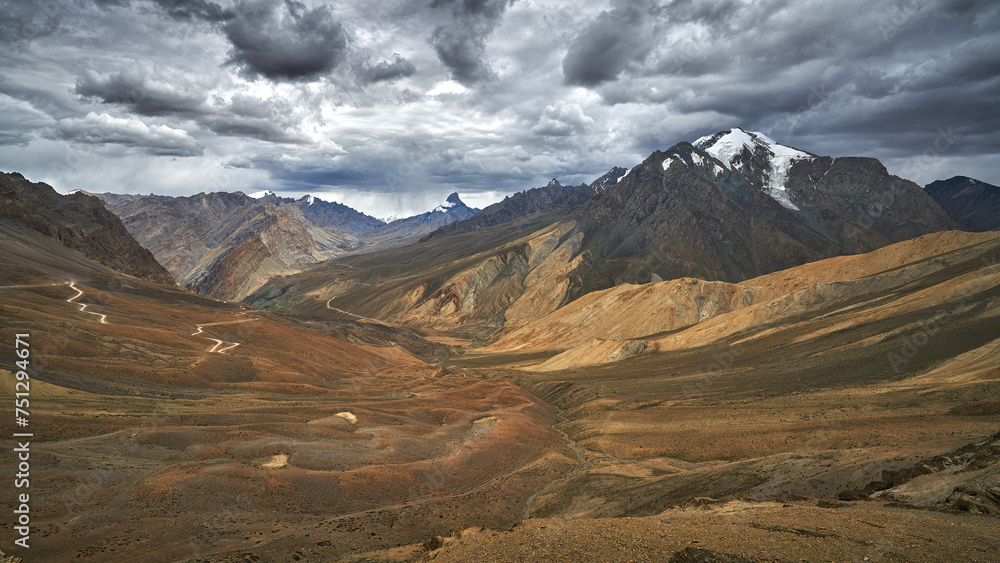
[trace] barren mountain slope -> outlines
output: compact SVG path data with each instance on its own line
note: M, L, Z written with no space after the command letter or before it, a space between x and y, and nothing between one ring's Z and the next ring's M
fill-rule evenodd
M339 318L348 313L395 323L414 324L439 328L460 328L488 334L500 327L508 317L535 318L560 306L571 292L572 271L581 260L573 258L581 237L565 238L566 224L551 224L546 216L533 215L484 231L475 231L423 242L399 249L342 258L296 275L274 279L245 300L256 307L275 308L317 318Z
M47 184L30 182L18 173L0 173L0 219L13 225L29 229L59 241L65 246L79 251L89 258L99 262L113 269L150 280L169 281L170 276L153 255L129 235L119 218L107 211L97 198L79 192L62 196Z
M864 255L839 257L811 263L735 284L708 282L691 278L641 285L626 284L607 290L592 293L536 321L509 331L486 350L493 352L563 350L582 345L579 354L594 348L593 339L616 341L622 346L626 340L645 338L653 350L705 345L716 339L829 307L838 302L852 303L882 295L889 291L928 277L972 256L988 260L992 252L1000 253L1000 236L993 233L979 234L952 231L929 235L883 248ZM964 277L943 281L937 291L956 295L965 288ZM977 288L994 281L987 264L980 264ZM886 309L898 312L906 300L889 300ZM575 355L571 351L559 361L568 361ZM670 336L652 336L672 331ZM550 367L570 365L558 362Z
M404 350L420 350L419 337L393 329L377 331L355 321L311 325L118 273L28 228L5 220L0 227L0 336L8 342L26 332L31 352L31 429L45 437L31 442L32 525L46 532L31 545L32 561L243 559L248 552L294 552L312 560L335 559L354 550L372 550L423 541L433 535L448 535L469 526L509 527L520 519L524 500L571 465L567 446L552 429L555 412L507 381L482 381L423 362ZM3 392L13 394L14 366L9 357L0 367ZM16 457L3 456L0 470L15 474ZM8 527L0 536L10 546L15 532ZM11 496L0 503L10 513L14 508Z
M239 300L275 274L295 272L304 267L342 254L358 245L357 239L346 231L320 227L305 218L300 208L293 204L277 206L266 200L256 200L241 193L223 193L219 192L186 197L101 195L111 210L120 216L131 233L161 261L178 281L208 296L223 299Z
M925 187L926 192L956 221L970 231L1000 230L1000 187L963 176L957 176L946 180L933 182Z

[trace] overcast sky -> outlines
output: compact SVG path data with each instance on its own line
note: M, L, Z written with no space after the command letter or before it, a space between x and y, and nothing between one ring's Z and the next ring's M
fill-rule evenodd
M346 203L376 216L406 215L429 210L457 190L469 205L483 206L508 194L559 179L563 184L587 183L614 166L634 166L655 150L734 126L764 132L779 142L821 155L879 157L893 173L923 183L962 174L1000 185L1000 2L967 0L668 1L450 0L337 2L264 0L0 0L0 170L16 171L60 189L186 195L201 191L272 190L297 196L309 193Z

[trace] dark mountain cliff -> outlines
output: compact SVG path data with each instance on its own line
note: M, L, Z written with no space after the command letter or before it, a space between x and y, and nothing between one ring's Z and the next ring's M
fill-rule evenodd
M159 263L151 252L142 246L131 236L117 216L107 210L98 198L79 191L62 196L47 184L30 182L18 173L0 173L0 219L16 223L59 241L64 245L80 252L85 256L119 272L154 281L172 283L170 273Z

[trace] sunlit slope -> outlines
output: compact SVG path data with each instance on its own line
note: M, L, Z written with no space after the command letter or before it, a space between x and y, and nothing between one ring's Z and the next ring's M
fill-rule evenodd
M665 351L709 345L725 337L755 338L794 326L792 341L802 341L875 321L900 321L894 329L871 337L883 340L912 327L905 315L969 298L984 299L982 315L989 316L995 312L989 292L998 282L995 258L1000 256L1000 234L943 232L892 245L864 255L833 258L785 270L736 284L703 281L690 278L642 285L624 285L588 295L547 316L509 332L485 350L492 352L566 351L536 369L560 369L606 362L630 340L643 340L643 346L630 345L633 350Z

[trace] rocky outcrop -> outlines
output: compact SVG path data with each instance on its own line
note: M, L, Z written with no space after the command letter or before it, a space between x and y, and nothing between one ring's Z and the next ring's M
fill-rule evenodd
M987 439L965 446L953 452L935 457L896 471L883 471L881 479L871 482L860 490L844 490L838 495L844 499L869 497L885 499L913 506L995 515L1000 515L1000 434L995 434Z
M0 219L13 222L59 241L64 245L80 252L85 256L119 272L154 281L172 283L171 276L149 251L141 246L126 229L119 218L107 210L98 198L79 191L66 195L59 195L49 184L33 183L16 173L0 173Z

